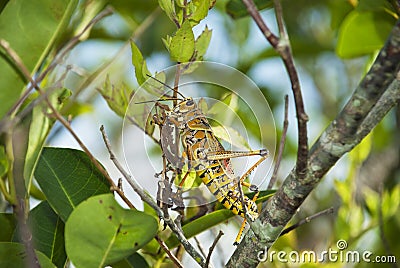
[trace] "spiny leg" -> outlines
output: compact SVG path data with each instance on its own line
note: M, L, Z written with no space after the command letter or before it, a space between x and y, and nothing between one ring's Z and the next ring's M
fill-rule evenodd
M244 181L245 178L260 164L267 158L267 155L265 155L254 164L239 180L238 185L237 183L236 187L242 187L239 185L242 185L248 188L252 191L256 192L252 199L252 202L255 203L259 195L259 191L257 186ZM234 245L238 245L240 241L246 225L247 219L246 220L247 215L244 215L244 218L234 243ZM245 210L244 208L244 213L246 214L248 210L252 210L250 201L249 204ZM243 207L247 206L243 203ZM243 200L244 202L244 198L243 196ZM242 193L241 189L240 192Z
M264 159L268 157L270 152L266 149L261 149L261 150L241 151L222 151L208 152L207 155L207 160L221 160L234 158L251 156L255 155L259 155Z

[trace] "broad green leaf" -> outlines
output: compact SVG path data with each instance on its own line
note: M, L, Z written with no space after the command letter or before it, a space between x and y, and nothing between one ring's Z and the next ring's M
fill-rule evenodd
M25 248L23 244L7 242L0 242L0 267L8 268L9 267L27 267L26 262L26 252ZM56 268L56 266L48 259L46 255L38 251L35 251L39 261L40 267L45 268Z
M29 128L29 133L27 149L25 160L24 175L27 189L30 189L35 166L36 166L41 151L45 141L51 129L55 122L54 118L48 116L47 114L51 114L51 111L46 103L42 102L34 107L32 111L32 116L31 122ZM60 88L51 93L48 98L53 107L58 110L62 109L63 102L72 94L70 90L62 88Z
M230 0L226 5L226 12L234 19L238 19L249 15L246 7L241 0ZM268 9L273 7L273 1L269 0L254 0L254 2L259 10L262 10L268 8Z
M146 261L140 254L136 253L135 253L123 260L118 262L111 265L114 268L148 268L150 267Z
M62 0L58 1L48 0L39 0L35 1L25 0L14 0L7 3L0 16L0 38L8 42L10 46L19 56L27 68L32 74L36 72L45 57L49 52L57 37L62 34L68 24L73 11L78 1L76 0ZM26 82L22 77L14 65L4 55L4 51L0 49L0 74L1 72L0 86L2 93L0 99L0 117L2 117L11 107L19 97Z
M64 223L58 215L52 209L47 201L43 201L30 212L29 217L29 225L31 229L35 249L43 253L55 264L59 267L64 267L67 257L65 252L64 241Z
M182 229L185 236L188 239L216 225L227 221L231 217L235 216L232 211L221 207L224 206L219 206L220 202L215 202L219 204L216 206L218 210L212 212L206 215L192 221L182 226ZM266 200L272 196L275 190L270 190L268 191L261 191L258 199L257 199L256 203L262 202ZM169 248L173 248L178 246L179 242L175 236L171 235L165 242ZM249 198L252 198L255 193L248 193Z
M144 59L142 54L136 44L132 41L131 41L132 61L133 66L134 64L135 70L135 74L138 84L141 85L148 79L147 74L151 75L150 71L147 68L146 62Z
M192 57L194 53L195 45L195 40L193 32L189 21L185 21L172 38L170 46L170 55L172 60L178 62L189 62Z
M357 57L372 53L381 48L389 35L396 21L392 16L387 13L382 11L368 12L351 11L347 16L339 29L338 44L337 42L336 53L343 58L350 58Z
M7 157L4 146L0 145L0 180L8 171L9 166Z
M199 36L196 40L195 43L196 56L196 60L202 60L204 55L208 49L209 43L211 39L212 34L212 30L209 30L207 26L206 26L202 33Z
M59 148L45 147L42 152L35 173L35 177L47 198L48 201L52 207L61 218L65 222L72 210L81 202L91 196L110 192L110 186L106 179L94 165L84 152L77 150L65 148Z
M127 257L142 247L152 239L156 234L158 230L158 222L151 216L139 211L124 209L116 202L112 194L105 194L92 197L80 204L71 214L66 224L65 230L66 250L68 256L76 267L102 267L114 263Z
M115 86L111 85L110 80L108 74L107 76L104 85L101 89L98 89L101 94L106 101L111 110L112 110L118 115L122 117L124 117L129 104L131 93L132 95L132 90L129 89L127 85L123 84L120 86Z
M12 241L13 234L14 234L17 222L13 214L7 213L0 213L0 224L1 228L0 235L0 242L8 242Z

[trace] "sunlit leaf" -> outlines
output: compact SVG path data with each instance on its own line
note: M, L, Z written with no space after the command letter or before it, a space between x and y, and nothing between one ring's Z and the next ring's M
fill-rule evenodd
M190 2L194 7L194 11L192 11L188 18L196 25L197 24L207 16L210 5L210 0L194 0Z
M174 2L176 1L164 0L158 0L159 4L161 8L166 14L170 19L170 20L174 22L178 19L175 12L175 7Z
M202 60L202 59L208 48L211 38L212 34L212 30L209 30L207 26L206 26L202 33L199 36L196 40L195 42L196 56L196 60Z
M114 263L127 257L142 247L147 243L156 235L158 228L158 222L151 216L139 211L124 209L117 203L112 194L105 194L92 197L80 204L72 213L67 221L65 229L66 249L68 256L76 267L102 267Z
M228 126L213 126L212 129L215 136L220 139L223 140L236 147L245 150L251 150L251 149L247 141L239 132L232 128Z
M194 53L195 45L195 41L191 26L189 21L185 21L172 38L170 46L169 45L170 51L170 55L172 60L178 62L188 62L192 57Z
M143 84L148 78L147 75L151 75L150 71L147 68L146 62L144 59L142 54L136 44L132 41L129 43L131 44L132 58L132 64L134 65L135 69L135 74L137 81L139 85Z
M382 47L396 21L392 16L385 12L381 11L360 12L356 11L352 11L344 20L339 30L338 43L337 42L336 53L343 58L351 58L373 53L374 52Z
M98 89L101 94L106 101L111 110L112 110L118 115L122 117L126 115L125 114L129 104L131 93L132 95L132 90L131 90L124 84L117 86L111 85L110 81L109 76L107 76L103 87L99 89Z

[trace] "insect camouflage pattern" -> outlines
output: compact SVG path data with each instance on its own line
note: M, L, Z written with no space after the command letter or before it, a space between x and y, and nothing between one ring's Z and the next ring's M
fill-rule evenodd
M255 201L258 195L258 190L257 186L244 182L244 179L264 160L268 157L268 150L265 149L256 151L244 152L238 152L226 151L214 134L207 119L197 106L196 102L191 98L185 98L177 103L171 110L165 109L165 117L163 123L160 124L161 128L161 140L164 154L175 167L181 170L184 164L184 159L188 160L188 166L189 170L194 169L205 184L218 201L235 214L239 215L244 218L244 221L234 244L238 244L245 226L245 214L247 210L247 217L253 222L258 216L258 209ZM230 158L250 155L260 155L262 158L245 173L240 179L236 177L233 171ZM248 187L253 191L257 192L252 200L245 195L241 198L238 188L238 180L243 185ZM179 139L182 144L184 151L181 158L177 146Z

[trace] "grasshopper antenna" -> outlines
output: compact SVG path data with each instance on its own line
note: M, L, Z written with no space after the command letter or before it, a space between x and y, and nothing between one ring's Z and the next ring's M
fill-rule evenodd
M150 78L151 78L156 81L168 88L173 91L175 90L170 86L158 79L148 74L145 74ZM185 95L184 97L179 91L175 91L184 99L185 99ZM170 99L168 100L178 100L180 99L172 98Z
M178 98L168 97L169 98L162 99L152 100L137 102L134 103L137 104L141 104L155 102L167 101L174 100L182 100Z

